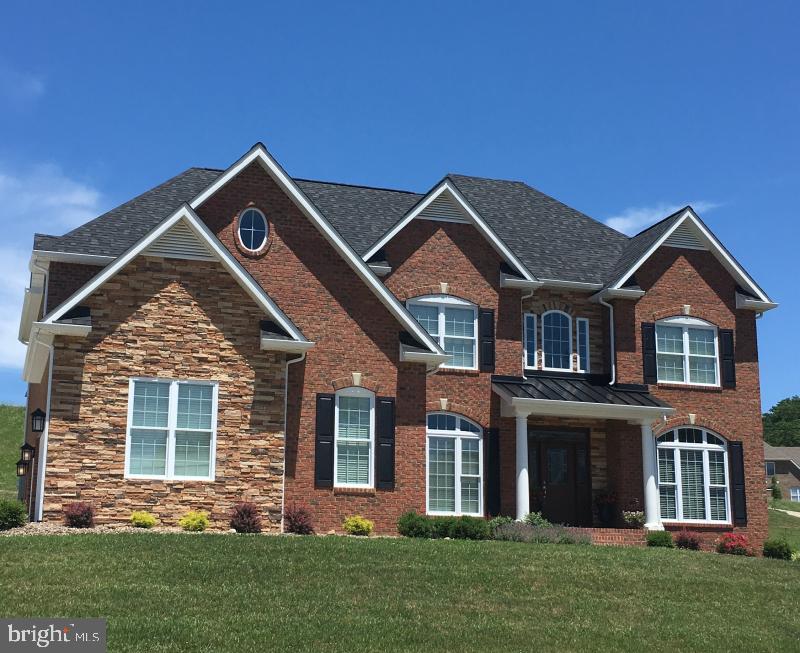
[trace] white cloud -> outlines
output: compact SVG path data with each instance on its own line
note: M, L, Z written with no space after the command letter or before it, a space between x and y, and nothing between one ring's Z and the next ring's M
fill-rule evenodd
M43 95L45 91L45 84L42 78L33 74L20 72L0 62L0 97L8 102L16 104L23 104L37 99Z
M629 207L620 213L609 218L605 221L607 225L628 235L632 235L668 216L682 208L684 204L676 204L663 203L648 207ZM702 200L688 203L699 213L707 212L719 207L720 203Z

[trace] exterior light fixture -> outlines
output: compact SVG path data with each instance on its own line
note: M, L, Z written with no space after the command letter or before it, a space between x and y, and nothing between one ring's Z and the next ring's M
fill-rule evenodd
M28 469L28 463L21 458L16 464L16 475L19 477L26 476Z
M31 413L31 428L32 432L41 433L44 429L44 425L45 421L46 413L40 409L37 409Z
M26 442L20 447L21 455L21 460L25 462L29 462L33 459L35 451L34 447Z

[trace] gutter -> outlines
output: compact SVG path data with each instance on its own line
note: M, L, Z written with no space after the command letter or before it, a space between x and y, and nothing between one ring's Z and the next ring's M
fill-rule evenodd
M286 485L286 459L288 420L288 405L289 383L289 366L293 364L301 362L306 359L307 352L304 351L301 355L293 359L287 359L285 363L284 400L284 455L282 475L281 513L280 532L284 534L284 519L285 507Z
M49 427L51 419L51 406L52 382L54 363L54 346L52 343L47 345L49 352L49 359L48 382L46 404L46 414L44 430L39 441L39 475L37 479L37 496L36 507L34 515L34 521L42 521L43 506L44 484L46 472L48 439L49 435Z

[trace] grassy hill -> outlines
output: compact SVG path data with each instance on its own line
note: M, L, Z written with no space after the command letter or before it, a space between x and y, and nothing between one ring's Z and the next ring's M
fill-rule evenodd
M25 408L20 406L0 405L0 498L17 498L17 481L15 473L15 465L20 456L19 448L22 443L25 414Z

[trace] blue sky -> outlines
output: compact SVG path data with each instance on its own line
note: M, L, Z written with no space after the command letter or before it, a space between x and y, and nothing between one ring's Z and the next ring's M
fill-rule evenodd
M23 403L25 388L19 377L23 350L16 340L17 321L33 232L61 233L188 167L229 165L256 141L263 141L291 175L424 191L448 172L523 180L598 219L635 231L689 202L781 307L759 321L763 407L799 391L800 350L794 336L800 312L793 268L798 247L797 192L800 187L800 49L797 38L800 4L787 2L600 3L236 3L236 9L220 10L219 3L25 3L6 5L0 29L0 226L5 237L0 242L0 401Z

